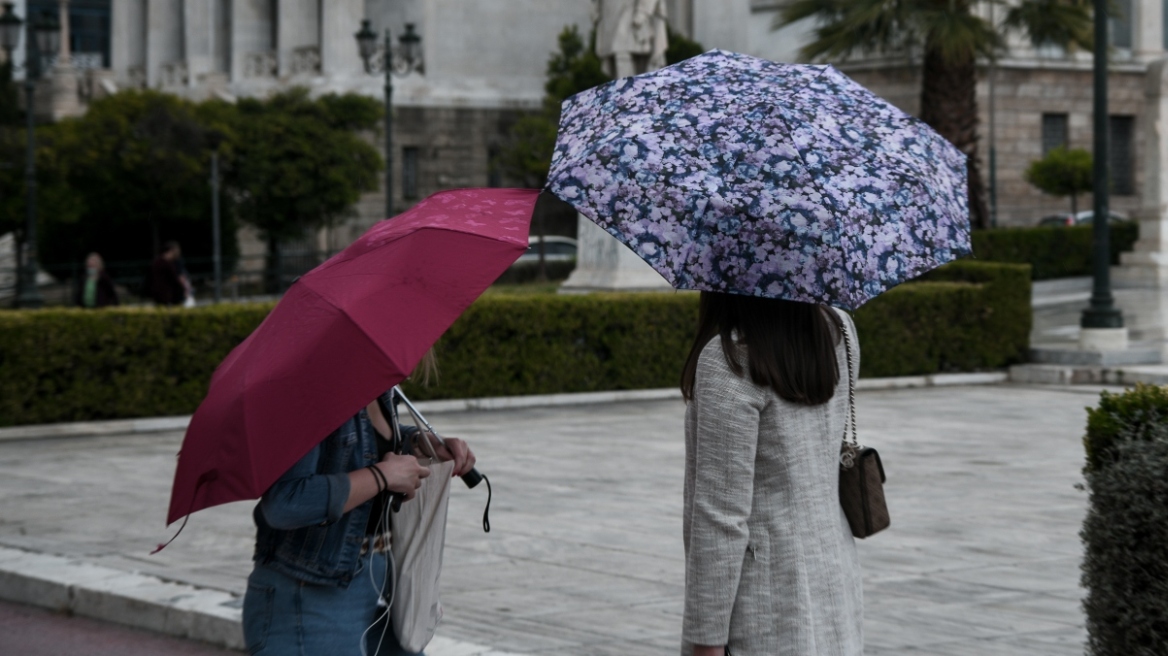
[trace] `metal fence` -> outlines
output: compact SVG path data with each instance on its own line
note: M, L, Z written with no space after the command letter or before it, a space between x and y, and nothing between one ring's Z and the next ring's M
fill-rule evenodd
M221 292L223 301L251 301L277 298L299 276L320 264L333 255L336 251L295 251L281 253L278 258L262 255L238 256L224 261ZM85 274L85 263L80 261L69 265L59 266L42 266L38 281L38 288L44 298L45 306L75 306L81 282ZM114 281L121 304L151 304L148 289L151 261L111 261L105 263L105 269ZM214 294L213 266L211 258L183 258L183 263L194 288L196 303L212 302ZM18 276L15 268L0 268L0 308L12 308L18 291Z

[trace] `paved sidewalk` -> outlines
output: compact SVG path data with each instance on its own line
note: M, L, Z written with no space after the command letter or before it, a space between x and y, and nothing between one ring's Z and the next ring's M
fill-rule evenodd
M1081 549L1077 534L1085 507L1085 494L1074 489L1080 477L1085 406L1095 404L1098 388L997 385L860 392L858 406L862 440L880 449L888 471L893 528L859 544L865 572L867 654L1067 656L1082 654L1084 638L1077 580ZM683 405L677 399L584 406L432 414L429 418L442 432L469 438L494 486L490 535L479 528L485 491L455 488L450 513L444 587L446 618L430 656L509 653L537 655L676 654L680 626L683 568L680 534ZM0 442L0 546L34 552L0 559L0 597L15 594L22 559L62 557L74 564L196 586L231 618L244 587L252 545L251 502L198 512L175 543L154 557L147 553L171 533L162 527L180 432L67 439ZM171 595L177 606L192 595ZM77 603L73 589L63 603Z

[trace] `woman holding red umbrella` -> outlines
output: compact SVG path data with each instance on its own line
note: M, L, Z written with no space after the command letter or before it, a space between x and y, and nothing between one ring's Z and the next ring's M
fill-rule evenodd
M365 654L369 656L411 656L397 642L387 608L393 601L393 565L389 550L391 517L388 492L404 494L407 504L430 471L413 456L390 452L392 429L381 409L393 407L392 393L386 393L353 416L287 471L264 494L254 512L257 529L255 564L244 600L243 621L246 646L251 654ZM461 475L473 469L476 459L463 440L446 437L434 445L441 460L454 460L454 474ZM408 443L420 434L412 427L402 427L403 437Z

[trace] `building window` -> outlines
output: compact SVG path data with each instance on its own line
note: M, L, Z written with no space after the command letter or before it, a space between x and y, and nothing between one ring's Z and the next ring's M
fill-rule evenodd
M1044 156L1054 149L1067 147L1069 142L1068 135L1068 115L1064 113L1060 114L1046 113L1042 115L1042 151Z
M1133 48L1133 29L1132 14L1133 4L1131 0L1115 0L1112 6L1116 8L1116 14L1110 19L1111 35L1111 45L1116 48L1129 49Z
M70 40L69 45L74 67L84 69L110 68L111 11L110 0L72 0L69 6ZM26 5L26 17L38 18L48 12L56 19L59 15L59 0L29 0ZM41 53L45 60L44 64L50 66L55 62L57 53Z
M402 197L405 199L414 199L418 198L418 165L419 149L416 147L404 147L402 153Z
M1112 193L1116 195L1133 195L1135 191L1133 162L1134 158L1134 116L1111 116L1109 122L1109 165Z
M487 186L493 188L498 188L503 186L502 173L500 163L501 150L499 146L495 145L488 146L488 165Z

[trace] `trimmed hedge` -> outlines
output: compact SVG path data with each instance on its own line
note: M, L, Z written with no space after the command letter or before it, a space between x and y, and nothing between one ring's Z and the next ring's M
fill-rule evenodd
M854 316L862 347L861 377L883 377L994 369L1025 360L1032 318L1030 303L1030 274L1027 265L987 263L966 260L952 263L925 275L920 281L896 287L860 308Z
M1123 439L1144 439L1157 425L1168 424L1168 388L1153 385L1137 384L1134 388L1119 394L1102 392L1097 408L1088 408L1087 432L1083 439L1087 460L1086 471L1097 471L1116 459L1115 446Z
M1039 280L1063 277L1088 276L1092 274L1093 227L1089 225L1084 226L1015 228L977 230L972 233L973 257L983 261L1026 264L1032 265L1032 279ZM1139 235L1139 222L1131 221L1111 224L1110 248L1112 264L1118 264L1120 253L1130 251Z
M204 395L212 371L227 353L259 324L272 306L268 305L223 305L189 310L169 309L42 310L0 313L0 425L181 414L192 413ZM487 295L470 307L439 342L440 383L432 388L406 387L414 398L427 399L672 387L677 384L696 324L697 293L665 293L661 294L523 295ZM1025 266L960 261L930 274L929 281L903 285L870 302L856 313L863 353L861 375L871 377L999 368L1023 358L1029 331L1029 274Z
M1168 392L1161 387L1141 386L1120 395L1103 394L1099 407L1090 411L1085 441L1088 463L1085 472L1090 506L1080 534L1086 548L1082 568L1082 584L1088 591L1083 603L1088 633L1087 653L1096 656L1126 656L1134 654L1163 654L1168 643L1168 420Z
M256 328L274 305L270 304L223 305L194 309L113 308L100 310L62 309L0 312L0 425L6 425L190 414L205 395L210 376L220 361Z

